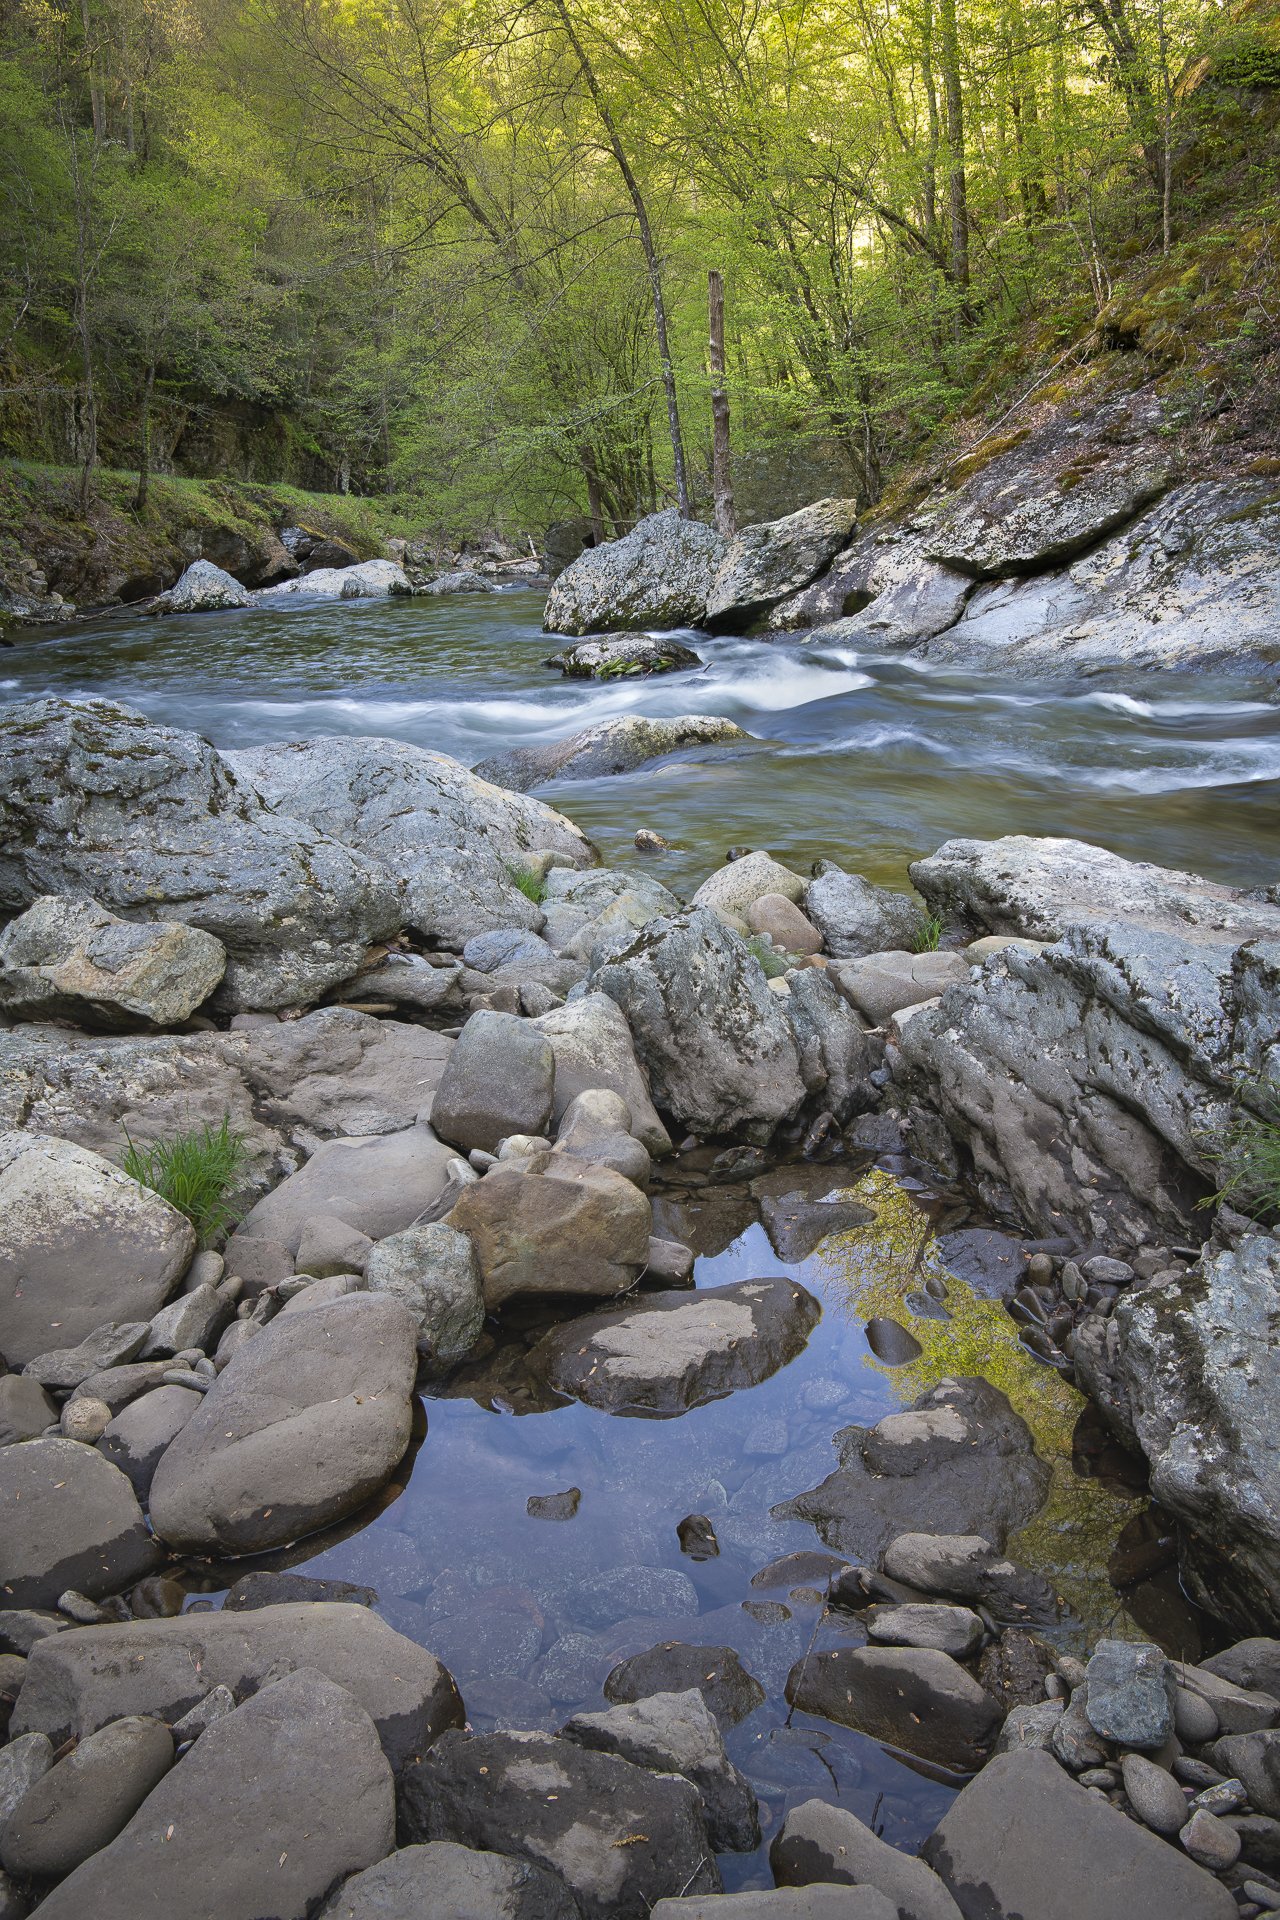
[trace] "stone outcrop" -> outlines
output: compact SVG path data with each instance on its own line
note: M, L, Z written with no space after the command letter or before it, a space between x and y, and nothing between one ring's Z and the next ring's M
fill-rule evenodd
M692 626L702 623L715 576L728 548L725 539L713 529L682 518L674 508L642 519L630 534L585 551L559 574L548 597L543 623L545 631L573 635L604 632Z

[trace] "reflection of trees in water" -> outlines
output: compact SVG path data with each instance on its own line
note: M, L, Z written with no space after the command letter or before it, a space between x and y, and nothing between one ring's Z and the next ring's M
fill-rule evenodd
M1030 1428L1038 1455L1052 1468L1046 1503L1031 1523L1009 1539L1007 1551L1012 1559L1044 1575L1081 1615L1093 1638L1104 1627L1115 1634L1145 1637L1125 1613L1106 1568L1120 1530L1144 1502L1077 1474L1072 1467L1072 1433L1085 1401L1062 1377L1033 1358L1018 1340L1016 1327L1000 1300L981 1297L945 1267L925 1217L893 1177L873 1168L849 1190L876 1211L875 1223L828 1236L808 1264L804 1279L822 1296L826 1312L840 1311L861 1323L880 1313L906 1324L923 1350L920 1357L900 1367L886 1367L869 1353L864 1364L881 1372L905 1406L946 1377L980 1375L1001 1391ZM914 1316L902 1300L933 1276L945 1284L948 1320ZM909 1498L902 1529L910 1528Z

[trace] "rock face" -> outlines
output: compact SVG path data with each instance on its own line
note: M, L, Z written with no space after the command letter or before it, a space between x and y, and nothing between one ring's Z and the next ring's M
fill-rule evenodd
M445 1841L405 1847L345 1882L320 1911L319 1920L406 1920L406 1916L437 1913L452 1920L579 1920L580 1909L560 1876L506 1854L476 1850Z
M269 1324L238 1353L166 1451L152 1479L150 1509L154 1529L169 1545L190 1551L253 1553L288 1542L353 1511L384 1483L409 1444L418 1323L405 1306L385 1295L355 1294Z
M876 1559L900 1531L903 1513L909 1513L914 1527L942 1534L960 1529L981 1536L1000 1549L1009 1531L1027 1523L1040 1508L1049 1489L1049 1468L1035 1456L1030 1431L999 1391L980 1378L940 1382L908 1411L887 1415L874 1428L847 1427L835 1436L841 1465L820 1485L772 1509L773 1518L809 1520L827 1545L864 1561Z
M1234 1250L1209 1251L1180 1284L1132 1292L1121 1300L1115 1316L1119 1332L1119 1371L1128 1395L1135 1433L1151 1465L1153 1495L1184 1522L1188 1567L1200 1595L1238 1629L1280 1626L1280 1474L1271 1440L1271 1410L1280 1387L1274 1328L1280 1285L1280 1239L1259 1232L1245 1236Z
M910 876L932 911L980 933L1002 933L1055 941L1071 926L1107 926L1116 922L1162 934L1239 942L1280 939L1280 905L1192 874L1128 860L1082 841L1014 835L996 841L949 840L935 854L911 865Z
M7 706L0 718L0 912L14 914L44 894L88 895L110 910L141 918L183 922L218 937L229 954L220 1000L228 1009L291 1006L313 999L355 971L369 943L395 930L401 917L394 887L379 867L301 821L273 812L197 734L149 724L139 713L106 701L74 703L53 698Z
M219 984L226 968L226 951L213 935L176 923L124 922L93 902L42 896L0 934L0 1008L19 1019L68 1018L88 1027L169 1026L185 1021Z
M319 1672L298 1671L278 1680L206 1729L182 1763L160 1782L119 1837L79 1868L45 1900L51 1920L78 1920L88 1912L107 1920L131 1920L150 1905L203 1920L303 1920L339 1877L364 1868L389 1854L396 1838L393 1777L369 1715L352 1695Z
M633 1134L654 1158L671 1152L671 1140L652 1102L647 1076L637 1060L630 1030L617 1004L604 993L587 993L539 1017L532 1023L551 1042L555 1066L551 1122L557 1128L571 1102L583 1091L602 1088L617 1094L628 1104Z
M794 1666L787 1680L787 1699L794 1707L857 1729L939 1765L958 1770L974 1770L986 1758L1004 1717L999 1706L972 1676L949 1655L931 1649L864 1647L816 1651Z
M559 574L548 597L543 623L545 631L570 635L694 626L702 623L717 572L726 555L729 544L714 529L681 518L674 508L641 520L629 535L585 551Z
M817 1301L802 1287L783 1276L708 1289L649 1293L631 1307L579 1317L546 1335L531 1355L529 1365L556 1389L604 1410L675 1414L761 1382L800 1353L821 1313Z
M476 1149L493 1153L508 1134L544 1135L551 1118L555 1069L554 1051L546 1036L513 1014L480 1010L467 1021L457 1041L432 1104L433 1129L464 1152Z
M927 558L921 533L911 523L904 527L877 527L860 534L817 582L772 608L765 625L774 630L812 628L819 643L850 644L871 649L911 646L949 628L959 619L974 586L970 578Z
M253 604L254 596L233 576L206 559L198 559L187 567L173 587L153 599L145 611L153 615L161 615L224 610L247 607Z
M668 718L626 715L593 725L550 744L518 747L480 762L473 770L477 776L498 786L521 793L554 780L592 779L629 773L656 760L704 747L735 745L752 738L729 719L691 715Z
M398 888L398 917L427 939L458 951L473 934L509 927L541 928L542 915L515 885L509 868L525 853L542 850L565 854L579 866L595 858L590 843L566 818L538 802L489 785L449 757L390 739L326 738L267 746L223 756L240 777L276 808L373 862Z
M926 529L925 547L928 558L976 578L1041 572L1067 562L1134 519L1169 489L1169 471L1140 451L1118 453L1094 464L1064 462L1060 445L1046 435L1042 444L1034 434L1030 440L996 456L939 511Z
M887 1896L904 1920L960 1920L960 1910L937 1876L925 1863L886 1843L852 1812L815 1799L790 1809L770 1848L770 1863L778 1886L808 1886L813 1884L870 1885Z
M1168 1920L1173 1913L1203 1920L1231 1920L1236 1906L1228 1889L1181 1853L1072 1780L1049 1754L1032 1751L998 1755L963 1791L924 1845L923 1856L948 1887L964 1915L1005 1920L1032 1913L1043 1920Z
M649 1201L631 1182L612 1170L577 1163L568 1156L545 1155L537 1167L500 1163L481 1180L464 1189L447 1223L471 1238L480 1270L486 1308L491 1310L520 1295L580 1295L596 1299L628 1291L647 1263L652 1214Z
M830 861L822 861L817 876L809 883L804 896L806 914L821 934L827 951L836 957L857 957L899 949L911 949L924 924L919 904L905 895L871 884L858 875L846 872Z
M731 540L711 587L706 606L707 624L727 629L758 616L779 601L798 592L826 570L835 555L850 541L856 521L858 504L853 500L827 499L808 506L777 521L746 527Z
M108 1322L148 1321L165 1303L196 1252L195 1234L183 1215L100 1156L68 1142L33 1132L0 1132L0 1349L12 1365L21 1365L53 1347L72 1346Z
M474 1736L446 1734L423 1760L406 1772L401 1789L401 1828L411 1839L452 1840L468 1846L512 1851L560 1874L576 1898L584 1920L646 1920L653 1902L666 1894L719 1891L720 1880L708 1841L697 1788L675 1775L651 1773L612 1754L593 1752L544 1734L516 1732Z
M720 1730L699 1692L692 1689L680 1693L652 1695L635 1703L614 1706L602 1712L576 1714L561 1731L561 1736L591 1750L615 1753L626 1760L659 1773L679 1773L696 1786L702 1798L710 1843L714 1851L752 1851L760 1842L760 1830L754 1791L728 1758Z
M175 1723L220 1685L242 1700L282 1670L317 1669L353 1695L371 1716L391 1765L398 1771L411 1755L422 1753L445 1728L462 1725L462 1704L450 1675L432 1655L400 1635L365 1606L328 1601L304 1601L257 1608L81 1628L50 1636L32 1649L13 1731L46 1733L57 1746L73 1735L81 1738L126 1714L145 1714Z
M95 1598L119 1592L152 1571L159 1557L128 1479L94 1448L69 1439L51 1436L0 1449L0 1590L8 1607L51 1608L68 1588Z

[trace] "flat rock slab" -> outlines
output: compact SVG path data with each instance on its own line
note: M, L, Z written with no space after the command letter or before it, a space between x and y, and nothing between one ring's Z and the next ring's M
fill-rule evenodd
M164 1305L197 1250L191 1223L156 1194L144 1188L100 1155L61 1139L30 1132L0 1131L0 1350L14 1368L53 1348L69 1348L108 1323L148 1321Z
M805 1288L782 1276L694 1291L678 1290L648 1294L632 1307L584 1316L555 1329L536 1346L529 1362L555 1389L606 1411L676 1414L762 1382L802 1351L822 1309Z
M1083 1920L1173 1920L1233 1920L1237 1908L1228 1888L1177 1850L1112 1808L1104 1798L1078 1785L1048 1754L1033 1751L998 1755L964 1790L925 1843L922 1854L953 1894L967 1920Z
M945 1653L929 1649L866 1646L815 1651L794 1665L787 1679L786 1698L796 1708L851 1727L954 1771L970 1771L982 1764L1004 1719L1000 1707L965 1669Z
M611 1754L590 1752L546 1733L505 1733L484 1735L446 1734L420 1762L406 1770L401 1786L401 1827L409 1837L512 1851L560 1874L575 1895L585 1920L647 1920L653 1902L667 1893L719 1891L720 1880L704 1825L700 1795L689 1782L674 1775L655 1775Z
M405 1305L387 1295L352 1294L299 1314L281 1315L241 1348L161 1458L151 1483L151 1522L162 1540L185 1551L255 1553L288 1542L354 1511L383 1484L405 1452L410 1437L418 1323Z
M49 1920L135 1920L144 1913L182 1914L185 1920L303 1920L339 1877L363 1869L389 1854L395 1842L395 1799L392 1773L369 1715L353 1696L321 1673L308 1670L287 1674L208 1727L184 1759L154 1789L121 1834L60 1884L43 1904Z
M6 1607L31 1608L52 1607L68 1588L98 1599L130 1586L153 1570L160 1557L128 1479L93 1447L65 1438L52 1436L0 1449L0 1597Z
M313 1601L82 1628L52 1635L33 1646L13 1722L13 1733L45 1732L57 1746L72 1736L83 1737L122 1715L145 1714L176 1722L220 1684L242 1699L282 1668L315 1668L349 1691L373 1718L391 1764L398 1770L412 1754L424 1752L445 1728L462 1725L462 1704L450 1674L431 1654L399 1634L365 1606Z
M320 1911L319 1920L422 1920L436 1914L443 1920L579 1920L580 1909L565 1883L556 1875L525 1860L441 1841L405 1847L345 1882Z
M295 1253L308 1222L321 1215L333 1217L376 1241L411 1226L445 1191L453 1150L445 1146L427 1125L416 1125L393 1132L324 1142L309 1160L252 1208L228 1246L228 1271L236 1271L234 1255L239 1240L262 1239L279 1242Z

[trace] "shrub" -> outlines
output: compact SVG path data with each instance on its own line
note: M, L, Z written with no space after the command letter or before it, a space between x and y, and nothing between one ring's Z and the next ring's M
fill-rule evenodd
M208 1124L142 1148L126 1134L127 1148L123 1162L124 1171L142 1185L156 1192L192 1223L202 1247L231 1230L239 1217L228 1199L246 1159L246 1136L232 1129L227 1114L216 1129Z

